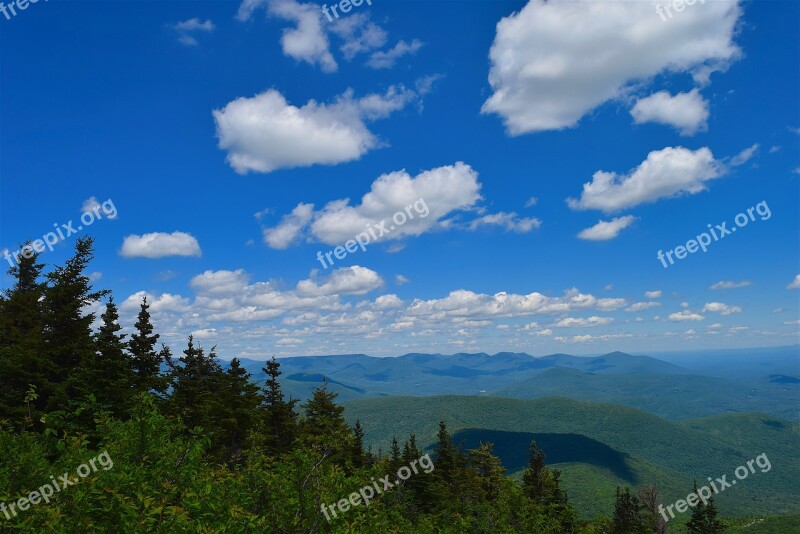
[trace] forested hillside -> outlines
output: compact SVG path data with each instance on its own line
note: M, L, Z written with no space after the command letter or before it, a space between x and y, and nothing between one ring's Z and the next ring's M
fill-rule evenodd
M224 369L210 351L198 346L190 336L181 353L159 343L144 299L131 337L121 333L116 305L109 292L92 288L85 271L92 258L92 240L78 239L75 254L66 264L46 271L35 255L9 271L17 282L0 299L0 493L2 529L23 532L552 532L664 532L656 506L665 501L651 483L669 479L657 455L685 473L727 469L741 450L708 437L709 427L736 434L736 423L700 421L677 425L625 408L554 399L535 402L485 398L382 399L354 405L346 411L324 384L304 404L287 398L282 389L280 363L274 359L262 367L268 379L260 388L236 358ZM572 505L570 491L586 496L568 469L569 484L552 464L579 464L583 461L598 468L590 483L603 491L596 516L583 518ZM798 430L789 424L762 417L776 465L775 479L796 478L796 468L784 463L783 439ZM723 528L713 500L708 507L697 507L692 521ZM786 509L795 494L781 482L770 496L774 508ZM98 330L92 331L93 316L85 307L101 300L105 303ZM676 442L688 443L705 461L671 445ZM753 437L742 429L737 440L751 445ZM583 429L581 436L563 434L575 426ZM494 441L510 468L497 457ZM676 478L666 485L677 491ZM505 430L527 431L510 436ZM750 489L761 488L755 478Z

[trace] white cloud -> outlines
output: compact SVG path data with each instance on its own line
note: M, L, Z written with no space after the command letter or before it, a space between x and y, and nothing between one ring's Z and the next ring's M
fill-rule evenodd
M730 315L734 313L739 313L743 310L737 306L731 306L723 303L717 302L711 302L705 304L702 312L706 312L719 313L724 316Z
M537 197L533 196L529 198L525 204L525 206L526 208L534 206L538 203L538 201Z
M118 214L116 209L110 209L113 205L113 203L110 199L104 202L103 204L109 203L109 208L108 210L104 209L99 201L93 195L83 202L81 209L81 213L101 213L104 218L111 219L118 219Z
M196 239L188 233L176 231L170 234L161 232L150 233L139 236L134 234L125 237L120 254L124 257L129 258L140 257L153 259L171 256L201 256L201 249Z
M399 274L395 276L395 282L399 285L403 285L409 283L410 281L409 279L401 274Z
M739 288L751 286L753 282L745 280L740 282L728 281L720 281L710 286L710 290L718 290Z
M673 96L667 91L660 91L638 101L630 111L636 124L652 122L669 125L679 130L682 136L690 136L699 131L707 131L707 121L709 116L708 103L696 88L687 93L679 93Z
M440 167L422 172L413 177L404 170L381 175L373 183L369 192L362 197L360 204L351 206L349 199L335 200L313 214L313 221L303 230L306 236L317 241L333 245L339 245L372 227L378 239L393 240L419 235L447 225L442 219L456 211L472 208L481 197L477 173L469 165L459 162L453 165ZM409 212L415 215L380 238L380 222L386 221L385 230L389 231L394 213L404 212L407 206L417 206ZM267 231L280 232L282 224ZM427 216L423 216L426 206L428 211Z
M654 13L658 1L614 2L584 2L531 0L522 10L502 19L497 25L497 33L490 52L491 66L489 80L494 93L484 104L482 112L500 114L510 135L575 126L582 117L605 102L626 96L633 85L646 83L656 75L690 72L698 83L706 83L711 73L723 69L741 54L733 40L741 10L738 1L709 1L699 9L689 9L665 23Z
M374 303L374 308L380 310L400 309L404 305L404 301L395 294L389 294L378 297Z
M651 301L647 302L638 302L625 309L625 311L630 312L637 312L646 310L655 307L661 306L660 302Z
M302 344L303 340L296 338L291 338L287 337L285 338L281 338L276 344L279 346L296 346Z
M432 318L441 319L451 317L516 317L565 313L594 308L605 312L626 305L625 299L598 299L590 294L584 294L573 288L566 292L563 297L549 297L537 292L524 295L502 292L492 295L475 293L464 289L453 291L445 298L428 300L415 299L405 312L408 317Z
M222 109L213 111L220 148L228 151L227 162L239 173L256 172L267 173L282 168L305 167L316 164L333 165L358 159L364 154L380 145L378 138L367 128L365 121L385 118L394 111L401 109L417 97L417 93L402 86L391 86L384 95L372 94L356 100L351 90L346 91L331 104L324 104L311 100L301 107L291 105L279 91L271 89L250 98L241 97L229 103Z
M705 317L696 313L692 312L688 310L683 310L683 311L670 314L667 319L670 321L678 322L689 321L701 321L705 319Z
M536 218L528 218L520 217L514 212L507 213L505 212L497 212L499 213L485 215L473 220L469 225L469 229L474 231L483 226L498 226L510 232L523 233L527 233L534 229L538 229L541 225L541 221Z
M792 321L784 321L783 324L786 325L800 325L800 320L796 320Z
M627 174L621 175L614 172L596 171L592 181L584 184L580 199L567 198L568 205L575 210L597 209L606 212L612 212L646 203L652 203L659 199L672 197L682 194L696 194L706 189L705 182L722 176L725 171L724 166L714 158L710 150L704 147L694 151L681 147L668 147L661 150L650 152L644 162Z
M662 296L662 291L660 290L656 290L652 291L648 291L644 293L644 296L649 299L654 299L661 298Z
M366 53L381 47L387 42L388 34L383 28L371 21L367 15L362 12L335 19L332 23L325 26L344 41L340 48L346 60L351 61L357 54Z
M800 274L798 274L794 279L787 287L787 289L800 289Z
M581 239L598 241L614 239L618 236L621 231L631 225L637 218L629 215L630 216L619 217L615 218L610 221L599 220L594 226L584 229L576 236Z
M308 225L312 218L314 205L310 204L299 203L292 211L289 215L284 216L278 226L271 228L265 228L263 232L264 240L271 248L278 249L284 249L290 246L296 239L304 227Z
M756 154L760 147L761 146L757 143L743 150L739 153L731 158L729 162L729 166L734 167L742 165L748 161Z
M215 28L213 22L209 19L203 22L200 19L195 17L175 24L173 28L178 34L179 42L187 46L194 46L198 45L198 42L192 33L197 32L211 33Z
M588 318L576 318L568 317L560 320L552 326L560 328L581 327L587 327L602 326L610 324L615 320L609 317L592 316Z
M392 48L386 51L376 51L372 53L366 64L369 67L375 69L387 69L393 67L398 59L409 54L414 55L424 44L420 41L415 39L408 43L405 41L401 40Z
M142 299L146 296L148 305L152 313L177 312L188 312L190 309L190 300L179 295L175 295L167 293L157 296L144 291L140 291L129 296L120 306L120 311L133 312L138 312L142 303Z
M321 284L313 280L305 280L298 282L296 290L298 295L306 297L314 297L332 295L362 295L383 286L384 282L378 273L367 268L358 265L334 270L328 278Z
M295 23L296 27L284 29L281 38L281 43L284 54L299 61L303 61L312 65L319 65L324 72L333 72L337 70L338 66L329 49L329 41L322 25L320 6L314 3L303 4L293 0L273 0L268 3L268 13L272 16Z
M249 277L243 269L239 269L235 271L224 270L214 271L208 270L192 278L190 284L193 288L199 294L214 296L228 296L242 292L247 285Z

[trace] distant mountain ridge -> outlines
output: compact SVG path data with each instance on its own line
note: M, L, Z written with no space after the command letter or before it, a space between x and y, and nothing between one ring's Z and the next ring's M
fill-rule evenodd
M683 419L728 413L759 412L794 421L800 420L800 372L794 373L791 353L774 355L774 360L738 359L736 376L724 378L702 369L686 367L648 356L636 356L616 351L601 356L589 357L558 354L536 357L525 353L501 352L492 355L485 353L457 353L452 355L412 353L392 358L382 358L359 354L279 358L282 373L281 382L287 395L303 400L309 397L314 389L327 382L329 389L338 393L340 401L390 396L430 396L447 394L481 396L498 396L529 399L560 395L578 400L613 403L647 411L668 419ZM243 359L242 364L259 383L264 380L263 362Z

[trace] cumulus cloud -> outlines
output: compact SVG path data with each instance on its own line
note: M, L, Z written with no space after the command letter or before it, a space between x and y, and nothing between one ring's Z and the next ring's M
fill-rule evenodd
M522 10L502 19L497 25L496 36L490 51L491 65L489 79L494 94L483 104L483 113L496 113L501 116L510 135L566 128L576 125L582 117L605 102L627 96L634 84L645 84L658 74L691 73L698 83L707 83L712 72L722 70L740 56L740 50L733 41L737 23L742 11L738 1L707 2L702 9L688 9L665 24L655 13L656 1L616 2L584 2L531 0Z
M278 249L284 249L290 246L296 239L302 230L306 227L313 217L313 204L309 204L299 203L292 211L289 215L284 216L278 226L271 228L265 228L263 232L264 240L271 248Z
M688 310L683 310L683 311L670 314L668 317L669 321L679 322L688 321L700 321L705 319L705 317L697 313L692 312Z
M565 293L563 297L549 297L537 292L524 295L502 292L492 295L475 293L464 289L453 291L445 298L428 300L415 299L405 312L407 317L427 318L466 317L509 317L566 313L576 310L595 309L606 311L627 305L624 299L599 299L590 294L584 294L573 288Z
M401 274L399 274L395 276L395 282L399 285L403 285L409 283L410 281L408 278Z
M313 205L301 203L275 226L264 229L265 243L272 248L281 249L304 239L334 245L340 245L371 229L375 238L370 237L370 242L399 240L438 230L452 230L457 229L473 231L483 227L495 227L511 232L526 233L542 225L539 219L520 216L514 212L486 213L486 209L476 205L481 199L478 173L464 162L423 171L414 177L404 170L383 174L374 181L369 192L362 197L360 203L351 205L350 199L333 200L315 212ZM394 221L393 216L400 212L407 221L401 224ZM396 242L388 252L402 251L402 245ZM468 212L480 213L469 221Z
M707 131L707 121L709 116L708 103L696 88L689 92L679 93L673 96L667 91L660 91L649 96L638 100L630 112L636 124L652 122L669 125L679 130L681 135L690 136L699 131Z
M661 298L662 296L662 291L660 290L656 290L652 291L648 291L643 295L647 298L652 299Z
M787 289L800 289L800 274L798 274L794 279L787 287Z
M390 87L385 94L371 94L359 99L354 98L352 90L348 90L328 105L311 100L301 107L291 105L279 91L271 89L250 98L241 97L227 104L224 108L213 111L220 148L228 152L227 160L237 173L255 172L268 173L281 168L306 167L316 164L333 165L358 159L364 154L380 145L380 141L367 127L365 122L383 118L402 108L418 97L417 93L400 85Z
M725 316L730 315L734 313L739 313L743 310L740 307L727 305L723 303L717 302L711 302L705 304L702 312L707 313L705 312L719 313Z
M661 306L661 302L650 301L646 302L638 302L625 309L625 311L630 312L638 312L646 310L655 307Z
M133 234L125 237L120 253L123 257L130 258L140 257L154 259L171 256L201 256L201 250L196 238L187 233L177 231L170 234L161 232L149 233L140 236Z
M392 48L386 51L376 51L372 53L369 59L366 63L367 66L374 69L387 69L393 67L398 59L406 55L414 55L424 44L420 41L415 39L408 43L405 41L401 40Z
M618 236L621 231L631 225L637 218L633 216L625 216L612 219L611 221L605 221L601 220L593 226L585 229L580 232L577 237L581 239L599 241L612 239Z
M172 312L186 312L190 310L190 300L187 298L167 293L156 296L150 293L143 291L139 291L129 296L120 306L120 310L124 312L139 312L142 301L145 296L151 312L155 313Z
M720 281L710 286L710 290L719 290L739 288L751 286L753 282L745 280L740 282L728 281Z
M284 54L296 60L319 66L325 72L333 72L337 70L338 66L329 49L329 41L322 25L321 13L319 5L312 3L303 4L294 0L272 0L267 2L268 12L272 16L294 23L296 27L284 28L280 41ZM241 5L240 10L240 20L243 12Z
M199 32L211 33L215 28L213 22L209 19L203 22L198 18L195 17L178 23L173 26L173 28L178 34L178 38L179 42L187 46L197 46L198 42L192 34Z
M568 317L560 320L552 326L560 328L583 327L587 327L602 326L610 324L615 320L610 317L591 316L587 318L576 318Z
M240 21L248 21L256 10L265 6L268 15L290 22L291 26L284 29L280 40L283 52L287 56L314 66L319 66L323 72L336 72L339 66L331 51L331 38L341 39L340 50L346 60L350 61L360 54L372 53L366 66L376 69L385 69L393 67L398 59L406 55L417 53L422 44L417 38L407 42L402 40L396 43L394 47L383 51L378 50L388 42L388 33L379 25L372 21L367 13L361 12L335 18L325 14L318 3L302 3L295 0L244 0L240 5L237 17Z
M296 289L298 295L313 297L332 295L362 295L383 286L384 282L377 272L361 266L353 266L334 270L328 278L321 283L311 279L298 282Z
M507 213L505 212L485 215L473 220L469 225L469 229L474 231L483 226L495 226L503 228L507 231L519 233L527 233L534 229L538 229L541 225L541 220L534 218L528 218L520 217L514 212Z
M705 147L694 151L681 147L668 147L661 150L650 152L645 161L627 174L621 175L614 172L596 171L592 181L584 184L580 199L567 198L568 205L575 210L597 209L608 213L683 194L696 194L706 189L705 182L722 176L725 172L724 165L716 160L709 149Z

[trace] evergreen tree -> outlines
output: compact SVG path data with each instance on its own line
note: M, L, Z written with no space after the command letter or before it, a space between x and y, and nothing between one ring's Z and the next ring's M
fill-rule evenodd
M271 361L267 362L263 370L268 376L263 389L263 404L262 404L266 438L266 447L268 452L272 454L281 454L289 451L298 431L297 416L295 410L296 400L285 401L278 378L281 374L279 362L273 357Z
M85 395L94 395L99 407L119 417L127 413L133 393L133 372L130 359L125 352L124 334L118 334L123 329L119 324L119 313L111 296L101 317L102 323L96 336L97 352L90 357L84 359L76 373L75 386Z
M21 422L27 418L27 426L38 422L45 407L56 386L53 381L57 373L55 367L43 352L43 334L44 326L42 301L47 285L40 280L44 265L38 262L38 253L28 256L20 255L18 266L10 268L8 272L16 281L0 298L0 419L6 418L16 423ZM37 398L25 402L26 395L32 386L37 392Z
M327 382L315 390L312 398L302 405L305 415L300 426L300 432L305 442L320 450L327 457L332 457L332 461L344 465L352 461L350 457L353 446L354 437L343 416L344 407L335 404L336 393L327 391Z
M155 347L160 336L154 332L146 296L144 295L134 327L136 331L132 336L128 345L132 358L132 363L135 374L135 390L139 392L150 391L163 394L166 389L166 380L161 371L161 365L164 360L163 355L157 352Z
M473 468L477 473L480 479L480 484L484 494L484 498L490 502L495 502L499 497L503 488L505 477L504 478L505 469L502 465L500 459L493 455L493 443L481 444L478 448L469 451L470 463Z
M627 486L622 492L617 486L612 532L615 534L646 534L651 532L642 513L642 507L636 495L632 493Z
M94 312L84 314L84 309L107 295L108 291L92 291L89 278L85 272L93 256L93 241L91 237L82 237L77 239L74 255L61 267L57 266L47 276L49 284L44 293L43 304L45 322L43 351L54 367L55 375L50 379L59 385L55 393L48 401L49 408L55 410L65 407L68 400L77 398L80 394L81 383L70 379L76 378L75 372L84 360L93 358L96 349L91 327L95 319Z
M353 434L354 438L352 454L353 463L354 467L363 467L369 463L363 447L364 430L359 420L357 420L353 429Z
M238 359L234 358L225 374L226 389L222 398L223 402L223 411L221 415L225 415L222 425L226 431L229 438L229 457L236 459L241 455L242 446L249 431L255 427L258 415L258 408L261 401L258 388L252 381L250 373L243 368Z
M693 509L691 518L687 523L688 532L695 534L715 534L723 532L724 528L722 523L717 517L717 510L712 497L706 506L701 500ZM693 492L697 495L697 484L695 480Z

